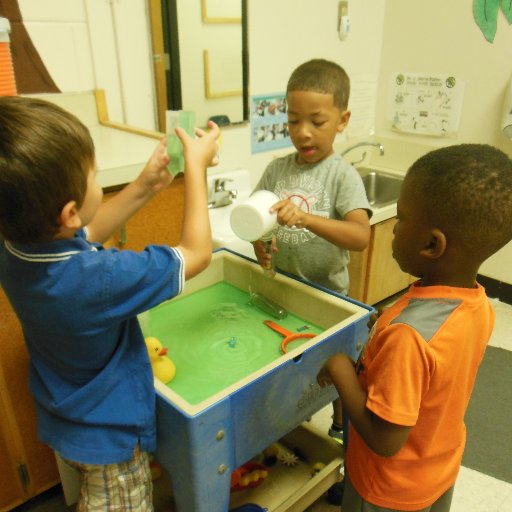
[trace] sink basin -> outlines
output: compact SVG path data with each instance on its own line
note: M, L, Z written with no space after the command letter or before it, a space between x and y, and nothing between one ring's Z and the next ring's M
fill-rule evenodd
M214 173L208 177L208 187L210 192L209 197L212 193L215 179L222 178L227 180L227 188L237 190L236 196L231 203L227 205L208 209L212 233L212 240L214 249L225 247L250 258L255 258L254 251L252 244L238 238L231 228L230 219L231 212L236 205L244 201L249 197L251 190L250 175L248 170L234 170L221 173Z
M357 168L358 171L362 178L368 200L372 208L379 208L397 202L401 186L403 181L403 177L370 168Z

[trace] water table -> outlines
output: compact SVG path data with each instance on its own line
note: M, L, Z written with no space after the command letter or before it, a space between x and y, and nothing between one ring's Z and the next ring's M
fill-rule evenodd
M290 432L337 397L334 387L320 388L316 382L317 372L328 357L337 352L346 352L355 359L366 340L368 319L374 309L280 272L271 280L254 261L225 249L214 252L211 265L204 272L187 282L184 292L178 297L155 308L140 319L144 334L159 338L177 367L176 378L167 385L156 379L158 440L156 458L170 473L178 512L227 512L230 507L230 480L232 471ZM297 340L288 345L286 355L280 351L282 336L262 323L268 318L291 331L304 330L317 334L314 338ZM274 319L249 303L250 292L257 292L284 307L288 312L286 319Z

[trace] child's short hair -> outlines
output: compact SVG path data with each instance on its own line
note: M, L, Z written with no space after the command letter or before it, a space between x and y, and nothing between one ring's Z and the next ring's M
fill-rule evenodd
M34 243L51 240L59 229L58 217L66 203L73 199L80 208L86 192L88 171L95 165L94 145L88 129L74 116L56 105L39 99L24 97L0 97L0 233L6 239L20 243Z
M350 81L348 75L342 67L334 62L323 59L313 59L302 64L295 69L289 79L287 87L287 94L292 91L311 91L333 95L334 106L343 111L347 109L348 105L350 90Z
M412 179L414 193L432 224L438 227L450 238L459 242L462 250L470 251L481 262L501 248L512 239L512 161L506 154L494 147L482 144L463 144L441 148L428 153L416 161L408 171L407 177Z

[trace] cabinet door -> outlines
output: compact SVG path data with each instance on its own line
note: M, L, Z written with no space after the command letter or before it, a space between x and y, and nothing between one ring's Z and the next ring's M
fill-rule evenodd
M28 385L29 356L25 345L21 327L3 291L0 288L0 391L1 395L0 406L1 413L0 442L0 511L16 493L15 501L9 501L14 506L57 484L59 480L55 458L51 449L38 441L35 409Z
M365 302L371 305L383 300L408 287L411 281L411 276L401 271L399 266L394 259L392 255L391 243L393 238L393 229L396 222L394 218L372 226L372 237L369 250L370 251L367 280L367 288L365 296Z
M349 297L359 301L364 302L366 298L365 292L366 290L367 272L369 251L368 248L361 252L351 251L350 254L350 261L348 266L349 280L349 290L348 295Z
M3 374L2 368L0 365L0 475L0 511L9 510L15 506L23 502L25 494L22 481L18 472L18 468L20 448L16 442L19 438L13 434L12 413L12 406Z
M184 206L184 181L182 177L178 177L171 184L169 188L161 192L130 218L125 227L123 233L117 233L114 239L104 246L110 246L137 251L143 250L148 244L164 244L172 246L178 244L181 236ZM108 194L104 197L107 201L112 194Z

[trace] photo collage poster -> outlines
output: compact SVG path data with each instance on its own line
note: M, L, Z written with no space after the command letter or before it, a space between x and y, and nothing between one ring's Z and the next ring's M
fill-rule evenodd
M288 131L288 124L286 94L283 93L270 94L251 96L251 143L252 153L258 153L293 146Z

